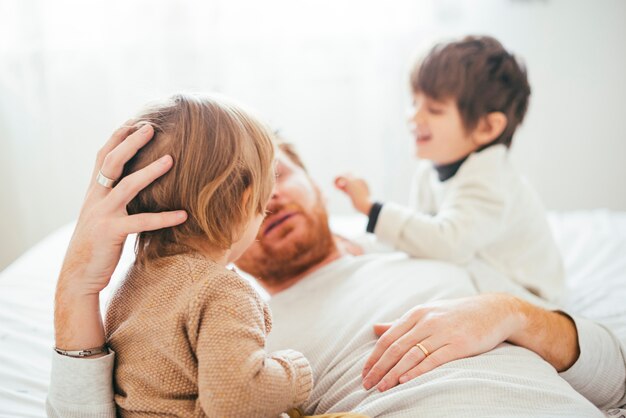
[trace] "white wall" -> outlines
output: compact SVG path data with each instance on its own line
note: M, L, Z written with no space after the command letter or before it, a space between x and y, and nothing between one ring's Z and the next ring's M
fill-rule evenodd
M524 57L529 69L530 80L533 91L527 120L516 139L513 154L518 165L539 191L546 205L552 209L567 210L603 207L626 210L626 1L549 1L488 2L491 13L468 13L470 1L463 8L466 15L471 17L464 23L447 25L453 33L484 31L500 38L506 46Z
M626 211L626 127L626 77L626 3L622 0L547 0L543 1L483 0L362 1L217 0L202 2L162 0L146 1L0 0L0 251L0 269L36 241L77 215L95 152L112 130L149 100L181 90L220 91L254 107L298 146L313 174L324 187L332 212L349 213L349 204L330 186L333 175L347 169L367 176L377 197L404 201L412 168L412 147L404 121L408 99L406 72L416 49L431 40L471 33L494 34L509 48L526 59L534 92L526 123L516 137L513 152L516 163L538 189L549 209L568 210L604 207Z

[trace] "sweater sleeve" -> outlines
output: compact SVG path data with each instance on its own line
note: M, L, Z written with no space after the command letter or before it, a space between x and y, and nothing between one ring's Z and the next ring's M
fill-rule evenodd
M220 287L208 286L190 312L190 327L196 335L195 346L198 363L198 387L201 407L208 416L276 416L285 411L298 406L308 399L313 385L312 371L308 362L301 353L291 350L269 353L265 352L265 339L271 328L271 321L269 309L252 288L241 279L222 278Z
M46 410L49 418L116 418L116 413L112 383L112 376L114 364L114 353L94 359L78 358L72 358L53 352L50 387L46 402Z
M465 262L472 258L478 250L497 237L502 228L506 204L505 197L497 184L491 184L488 180L479 176L473 176L457 183L450 189L437 214L433 215L419 212L413 209L390 202L382 206L374 232L380 240L415 257L431 258L453 262Z
M572 317L576 324L580 349L580 357L571 368L560 374L573 388L588 399L596 406L601 409L606 409L620 407L626 404L626 351L619 341L608 329L601 325L585 319Z

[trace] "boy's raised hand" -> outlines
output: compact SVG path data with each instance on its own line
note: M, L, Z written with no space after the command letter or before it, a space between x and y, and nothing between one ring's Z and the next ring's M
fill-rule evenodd
M354 177L350 174L344 174L335 178L335 187L347 194L350 198L355 209L360 212L368 216L370 212L372 205L369 189L367 184L363 179Z

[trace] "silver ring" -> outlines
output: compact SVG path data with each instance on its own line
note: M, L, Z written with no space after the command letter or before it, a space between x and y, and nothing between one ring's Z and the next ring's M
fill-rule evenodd
M99 184L107 188L113 188L114 183L115 185L116 180L111 179L103 175L101 171L99 171L96 180Z

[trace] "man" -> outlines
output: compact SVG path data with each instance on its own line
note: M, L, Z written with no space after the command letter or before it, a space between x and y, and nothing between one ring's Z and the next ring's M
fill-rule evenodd
M400 255L348 257L333 243L319 191L289 147L279 157L277 186L269 209L273 212L259 231L259 240L239 261L238 266L256 276L272 295L275 324L269 338L270 351L285 345L303 351L312 365L317 386L305 407L307 413L350 409L374 416L415 416L419 414L481 416L600 416L599 412L569 387L553 370L562 371L561 376L598 407L607 408L624 404L626 360L616 339L606 329L581 319L574 322L564 314L540 308L508 295L478 295L470 277L463 270L437 263L412 260ZM119 247L128 233L174 225L185 220L176 214L154 214L141 220L125 215L123 208L136 192L167 171L171 165L156 164L124 180L124 186L108 190L93 179L58 283L55 325L57 346L67 349L93 348L104 343L96 296L106 285L119 258ZM113 353L94 359L74 359L55 355L47 410L51 416L69 416L68 411L80 412L82 416L115 416L110 385ZM150 138L138 138L123 129L116 133L99 155L96 167L108 178L118 178L125 162ZM376 332L383 335L378 341L371 327L376 322L392 321L401 316L393 325L378 325ZM506 340L525 348L498 344ZM445 302L433 301L460 297L467 297ZM94 222L107 228L91 228Z
M441 263L411 259L399 254L352 257L342 254L332 238L319 190L306 172L299 158L289 146L283 145L277 163L277 183L268 209L270 213L261 229L257 240L237 262L238 267L256 277L271 295L270 305L274 314L274 327L268 338L268 350L291 347L304 353L311 362L316 380L314 391L306 408L307 413L335 410L352 410L371 415L426 413L454 413L471 403L475 416L533 413L540 410L540 416L549 416L548 405L558 414L569 408L571 416L585 416L575 398L564 394L554 370L529 351L511 346L496 346L505 339L534 350L560 372L569 369L579 357L574 322L564 314L537 309L529 334L526 316L532 305L506 295L485 295L478 301L499 306L497 326L490 326L489 318L460 317L456 323L445 323L437 318L445 314L447 321L458 306L467 315L473 312L463 302L437 303L411 311L416 304L476 295L475 280L481 289L490 289L489 278L479 274L488 271L472 265L473 280L466 272ZM393 320L408 312L377 344L372 327L377 322ZM428 374L424 373L453 360L492 350L490 353L443 366ZM481 380L480 384L459 387L459 380ZM382 392L395 388L387 394L366 390L375 386ZM455 389L454 401L446 388ZM511 286L510 291L519 293L520 289ZM396 387L400 380L409 382Z

